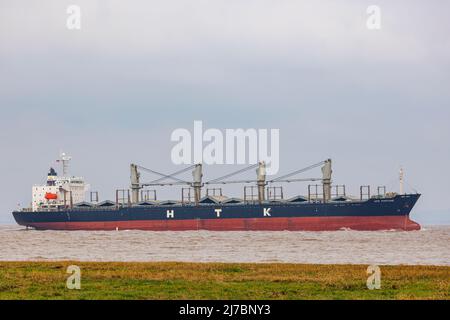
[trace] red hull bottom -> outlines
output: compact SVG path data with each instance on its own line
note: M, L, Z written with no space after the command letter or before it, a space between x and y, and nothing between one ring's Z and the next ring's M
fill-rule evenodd
M109 221L87 222L51 222L31 223L27 226L38 229L57 230L132 230L169 231L205 230L220 231L281 231L285 230L292 231L333 231L345 228L364 231L379 230L420 230L420 225L414 221L410 220L408 216L379 216L371 217L367 216L351 217L344 217L325 217L269 218L227 219L177 220L150 220L128 221Z

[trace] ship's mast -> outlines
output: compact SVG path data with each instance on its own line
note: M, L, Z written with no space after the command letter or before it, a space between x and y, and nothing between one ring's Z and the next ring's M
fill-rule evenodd
M399 173L400 190L399 190L401 195L405 194L404 193L404 171L402 167L401 166Z
M62 162L63 172L63 176L65 177L69 176L68 175L69 162L72 158L65 153L63 151L60 155L60 161Z

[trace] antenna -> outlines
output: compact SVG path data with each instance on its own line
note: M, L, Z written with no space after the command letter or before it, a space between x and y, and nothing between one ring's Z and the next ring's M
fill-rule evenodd
M402 167L400 167L399 174L400 190L400 194L403 195L404 193L404 171Z

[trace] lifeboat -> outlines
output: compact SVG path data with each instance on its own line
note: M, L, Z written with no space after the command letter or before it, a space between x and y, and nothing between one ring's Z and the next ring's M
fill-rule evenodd
M45 195L45 199L50 200L56 200L57 198L57 194L55 193L51 193L47 192Z

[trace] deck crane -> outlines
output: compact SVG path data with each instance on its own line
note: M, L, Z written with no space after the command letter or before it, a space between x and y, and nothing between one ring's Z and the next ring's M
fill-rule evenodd
M139 203L139 190L146 186L157 186L188 185L193 187L195 192L195 202L198 203L200 199L201 195L202 179L202 164L196 164L170 174L166 174L155 171L136 164L131 164L130 167L131 174L130 176L131 180L132 200L133 203ZM139 169L159 176L161 177L157 179L146 183L140 183L140 174ZM194 169L192 173L193 175L193 180L192 182L180 179L175 176L183 173L192 169ZM168 179L174 180L167 182L164 181Z
M288 183L292 182L313 181L322 181L323 186L324 202L327 202L331 200L332 164L332 159L328 159L312 165L292 172L271 180L267 182L269 183L284 182ZM288 179L288 178L310 170L322 166L321 171L322 169L322 178L304 178Z
M202 164L195 164L171 174L165 174L134 164L130 164L131 178L132 202L139 203L139 190L146 186L158 186L187 185L194 188L194 195L195 203L198 204L201 198L201 188L205 185L230 184L243 183L256 183L258 190L258 200L260 203L265 201L265 186L272 183L287 182L285 183L308 181L322 181L323 186L324 202L331 201L331 189L332 159L326 160L292 172L270 180L266 180L266 165L264 161L258 163L203 183ZM257 180L225 180L229 178L256 168ZM297 175L316 168L322 166L322 178L293 178ZM139 169L159 176L161 177L148 183L141 183ZM193 181L187 181L176 177L176 176L192 169ZM173 181L165 181L170 179Z
M283 182L289 183L291 182L314 181L322 181L324 190L324 201L327 202L331 199L331 186L332 164L331 158L326 160L309 166L270 180L266 180L266 174L265 172L266 166L265 162L259 162L259 163L239 170L221 177L205 182L205 184L219 184L242 183L256 183L258 188L258 201L262 203L265 199L265 194L264 189L267 184ZM225 179L252 169L256 168L257 178L256 180L239 180L223 181ZM322 166L322 178L289 178L310 170L321 166Z

